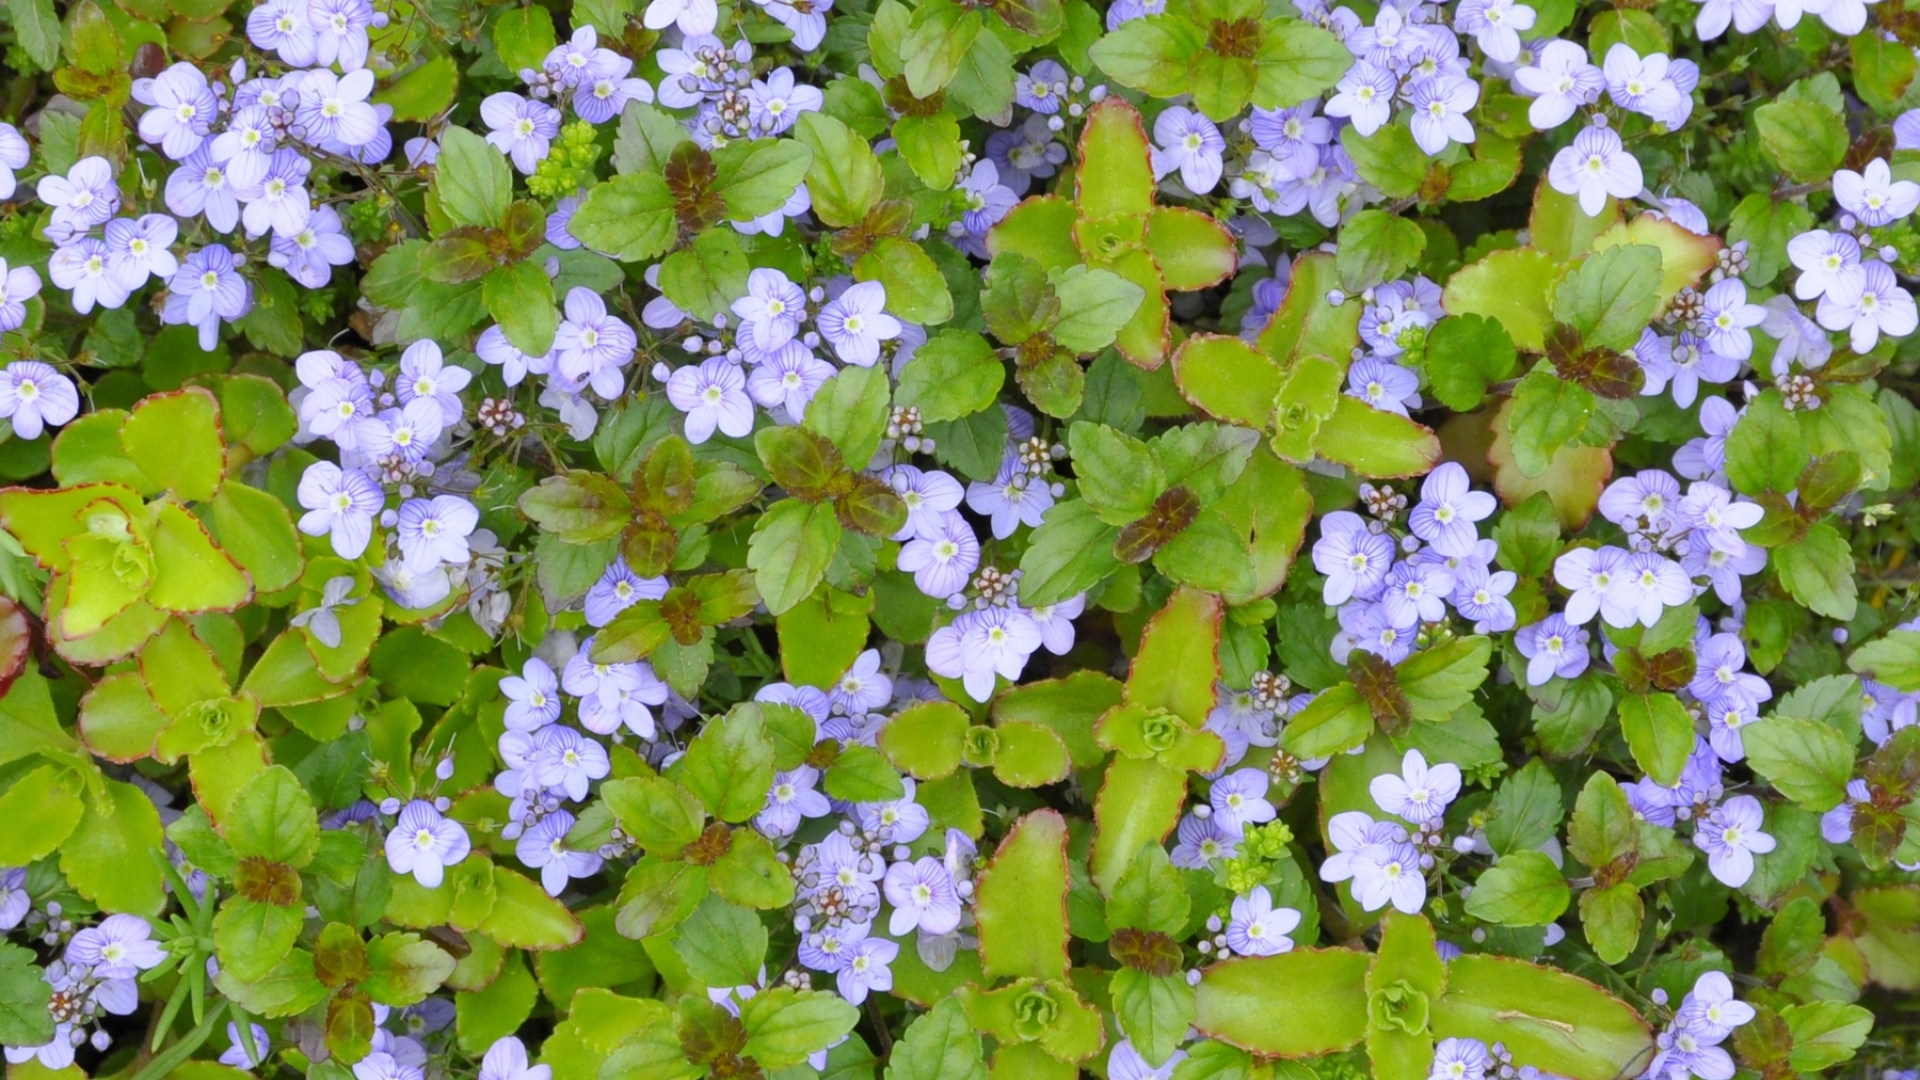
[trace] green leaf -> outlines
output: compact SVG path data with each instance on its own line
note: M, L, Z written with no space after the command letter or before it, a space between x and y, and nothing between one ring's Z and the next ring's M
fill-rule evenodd
M1475 635L1454 638L1412 655L1399 666L1396 675L1416 719L1443 723L1471 702L1473 692L1485 681L1488 662L1492 654L1492 641L1484 636Z
M319 843L319 826L311 797L292 771L276 764L257 774L241 788L224 820L226 836L235 853L243 857L257 857L299 868L311 861Z
M896 399L900 405L919 408L923 422L955 420L989 408L995 401L1005 380L1005 367L988 342L980 334L958 330L943 330L917 349L901 373Z
M1295 18L1284 17L1262 19L1262 38L1256 61L1258 75L1253 97L1254 103L1263 108L1281 108L1292 107L1333 87L1351 66L1351 53L1332 32Z
M1156 498L1168 485L1159 460L1144 442L1107 426L1081 422L1069 428L1068 442L1083 499L1104 522L1121 526L1146 515Z
M1106 903L1106 920L1113 929L1130 928L1178 936L1186 926L1190 907L1190 898L1164 847L1156 842L1143 845L1116 882Z
M505 157L480 136L460 127L449 127L442 133L433 186L439 205L454 225L492 227L500 221L511 199L512 177ZM594 188L596 194L612 185Z
M1358 1043L1368 1029L1367 998L1363 987L1372 954L1346 949L1300 949L1269 957L1230 960L1203 970L1196 992L1196 1027L1202 1034L1254 1053L1294 1058L1341 1051Z
M967 713L949 701L917 703L895 715L881 730L878 741L880 748L897 767L922 780L936 779L950 774L959 767L969 724Z
M887 237L854 262L853 273L857 281L879 281L886 287L887 309L907 321L929 326L945 323L953 317L954 305L946 280L935 263L919 244L897 237Z
M1857 608L1857 588L1852 551L1848 541L1828 523L1815 523L1798 542L1778 547L1770 554L1781 583L1795 599L1817 614L1844 621L1853 619Z
M360 985L375 1002L396 1007L417 1003L439 988L454 970L455 959L436 944L411 933L388 933L372 939L367 945L369 976Z
M664 856L674 855L698 838L705 823L705 812L698 798L681 786L669 780L656 777L627 777L607 781L601 787L601 794L625 833L649 853Z
M944 112L926 116L905 116L895 121L894 132L899 154L919 180L932 190L943 191L951 189L961 166L965 163L965 149L956 117Z
M157 811L140 787L107 779L103 795L87 801L85 813L60 850L60 869L74 889L105 911L157 915L166 904L162 872L152 856L162 848L163 835Z
M715 169L713 189L723 200L728 218L737 221L748 221L779 210L793 194L806 175L812 160L812 152L806 144L792 139L758 139L732 142L712 152Z
M1039 810L1020 818L1001 844L976 887L981 959L988 976L1064 979L1067 974L1069 937L1066 906L1068 874L1065 850L1067 835L1065 819L1053 810Z
M807 406L804 421L806 428L830 440L839 449L845 461L858 463L872 460L885 433L890 412L891 385L885 368L877 365L870 367L848 366L822 384Z
M1920 631L1894 630L1883 638L1860 647L1849 657L1848 665L1853 671L1904 692L1920 689Z
M568 230L588 248L624 262L648 261L671 249L676 239L675 199L662 176L649 172L617 176L594 186L569 223ZM482 146L503 171L507 168L498 154Z
M1097 352L1111 344L1119 332L1133 317L1145 297L1145 291L1138 285L1110 271L1073 267L1049 276L1059 303L1059 311L1051 332L1057 343L1073 352L1084 355Z
M1114 1016L1120 1028L1150 1065L1165 1061L1180 1044L1196 1015L1195 992L1180 973L1160 976L1133 969L1123 969L1114 973L1111 982Z
M1798 1073L1812 1073L1852 1059L1874 1026L1874 1014L1861 1006L1835 1001L1820 1001L1801 1005L1788 1005L1779 1012L1793 1036L1793 1048L1787 1060Z
M731 845L709 870L708 879L714 891L730 902L754 909L785 908L794 901L794 881L791 869L777 857L770 842L757 833L747 830L737 830L732 834Z
M1622 729L1637 765L1658 784L1670 787L1677 783L1696 742L1692 718L1672 693L1625 694L1618 703Z
M980 1036L974 1032L964 1008L956 997L948 997L911 1022L889 1056L884 1080L986 1080L987 1072Z
M1742 728L1742 739L1750 766L1782 793L1812 812L1825 812L1846 799L1846 785L1853 772L1854 756L1852 743L1832 727L1820 721L1779 714Z
M304 923L304 907L298 903L285 905L255 901L241 895L225 899L212 924L212 939L221 968L240 981L252 982L266 977L294 948Z
M914 13L906 38L901 42L899 56L908 88L916 98L925 98L944 88L953 78L983 25L978 15L947 0L935 0L919 7Z
M478 991L457 993L455 997L457 1033L461 1048L470 1054L482 1055L498 1040L515 1033L527 1019L539 997L539 989L519 955L509 955L504 966L491 983Z
M795 127L795 137L813 150L813 156L806 177L814 211L824 223L836 227L846 227L858 224L885 194L885 184L879 162L866 139L838 119L821 112L808 112L801 116Z
M1480 875L1466 903L1467 913L1486 921L1508 926L1541 926L1552 922L1564 912L1569 902L1569 890L1559 870L1547 856L1537 851L1525 850L1509 853Z
M526 69L541 71L548 55L556 45L556 34L552 16L545 8L510 8L501 13L494 24L492 38L501 63L509 73L515 75Z
M1304 760L1342 753L1364 742L1374 729L1374 717L1351 683L1342 683L1323 692L1290 720L1283 735L1283 745L1288 752Z
M758 708L737 707L718 721L710 721L689 745L677 778L696 795L714 816L729 822L744 822L762 808L774 774L774 750Z
M1561 378L1544 364L1522 379L1515 390L1514 405L1509 421L1515 462L1524 476L1538 476L1546 472L1556 452L1574 442L1587 428L1597 407L1595 396L1577 383Z
M1602 961L1611 964L1618 963L1632 953L1639 940L1644 914L1644 904L1636 887L1626 881L1610 885L1587 889L1580 895L1579 908L1586 938Z
M212 497L220 486L226 466L225 449L221 439L217 398L206 389L196 387L145 398L136 405L120 431L121 445L140 471L151 481L150 494L167 489L185 501L203 501Z
M1488 1044L1503 1042L1514 1057L1571 1080L1609 1080L1642 1067L1654 1051L1651 1034L1634 1010L1590 983L1560 971L1521 960L1487 955L1466 955L1451 961L1447 993L1434 1003L1432 1026L1436 1036L1474 1037Z
M61 46L61 28L51 0L8 0L8 8L17 40L28 57L43 71L53 71L58 62Z
M1085 501L1076 499L1058 503L1046 514L1041 526L1033 532L1021 560L1022 594L1028 604L1043 605L1057 603L1092 587L1117 569L1119 564L1113 553L1113 541L1120 528L1102 521Z
M1590 348L1631 349L1660 305L1661 250L1642 243L1609 247L1588 257L1559 283L1553 294L1553 315L1579 332L1583 343Z
M809 505L794 498L776 502L756 522L748 550L747 566L755 572L755 585L771 613L781 615L804 599L819 584L840 545L841 527L829 505Z
M622 113L614 148L613 162L618 173L663 173L674 148L690 140L685 127L657 105L631 101Z
M452 103L459 83L459 69L452 56L438 56L430 58L374 94L372 99L375 103L388 105L394 109L393 119L400 122L423 122L431 120L445 112Z
M1750 288L1769 285L1790 262L1785 247L1794 237L1812 228L1815 220L1809 210L1796 201L1774 199L1770 193L1759 192L1742 199L1734 209L1726 231L1727 243L1748 242L1749 270L1742 276Z
M1750 404L1726 439L1726 469L1730 482L1742 493L1756 496L1768 490L1784 493L1796 490L1800 476L1810 460L1811 452L1797 417L1786 409L1779 390L1768 389Z
M285 505L270 494L240 483L226 484L206 506L207 524L221 547L251 578L260 592L276 592L298 581L304 566L302 542Z
M1553 317L1548 293L1555 276L1554 260L1546 252L1530 249L1498 250L1454 273L1445 286L1443 305L1451 315L1476 314L1498 321L1518 348L1534 352L1543 351L1546 330Z
M1499 322L1483 316L1470 314L1443 318L1428 333L1425 356L1427 373L1435 396L1448 407L1458 412L1469 412L1479 407L1490 385L1503 381L1514 373L1517 357L1513 340Z
M502 867L493 867L494 904L479 924L478 930L503 946L535 950L558 950L576 945L584 938L584 930L577 917L561 902L549 896L539 884L520 874ZM484 853L473 857L485 859Z
M0 944L0 1041L11 1046L40 1046L50 1041L54 1034L54 1021L48 1008L53 987L45 980L33 952L16 945Z
M1342 129L1340 141L1361 177L1390 198L1403 199L1416 195L1428 174L1431 163L1415 142L1408 125L1390 123L1378 129L1370 136L1361 136L1357 128Z
M1850 141L1845 123L1838 114L1811 100L1783 98L1754 110L1753 122L1763 153L1795 182L1805 183L1828 180L1844 158Z
M741 1006L740 1020L747 1037L742 1053L765 1069L780 1069L803 1063L812 1054L823 1050L851 1032L861 1013L835 993L824 991L797 991L783 987L755 995Z
M1157 97L1170 97L1184 90L1187 82L1186 62L1201 48L1204 39L1198 28L1191 22L1171 16L1151 16L1126 22L1097 40L1089 49L1089 55L1102 71L1121 84Z
M679 927L672 948L693 976L707 986L724 987L753 984L766 957L767 931L756 915L710 894Z
M528 260L489 270L482 281L482 297L488 311L514 347L531 356L542 356L551 350L558 323L558 314L554 306L553 283L539 264Z
M1488 842L1498 857L1536 849L1556 837L1563 812L1563 796L1558 782L1542 759L1536 758L1503 781L1490 806L1486 829Z
M0 835L0 861L8 866L25 867L58 850L79 823L85 811L85 805L77 790L77 778L67 770L48 763L33 770L15 781L0 798L0 818L13 826Z
M1634 813L1623 789L1614 779L1602 772L1596 772L1583 787L1577 799L1568 834L1568 850L1577 858L1596 870L1603 868L1635 850L1637 829Z
M1356 293L1402 275L1420 256L1426 247L1427 236L1414 222L1380 209L1368 209L1354 216L1343 228L1336 261L1343 287L1350 293Z
M822 786L835 798L851 802L879 802L900 799L904 794L904 788L897 773L879 751L866 746L848 746L825 772Z

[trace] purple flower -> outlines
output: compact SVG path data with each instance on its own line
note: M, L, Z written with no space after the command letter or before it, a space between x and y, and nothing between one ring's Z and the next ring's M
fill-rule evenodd
M1652 627L1658 622L1664 609L1685 604L1694 594L1691 581L1681 567L1671 560L1652 552L1639 552L1629 556L1621 573L1610 589L1601 614L1610 626L1631 626L1636 620L1644 627Z
M1264 769L1247 768L1236 771L1214 782L1208 796L1213 818L1222 829L1237 837L1243 836L1246 825L1263 823L1273 820L1277 810L1266 797L1271 781Z
M1184 187L1196 195L1206 195L1217 185L1222 173L1225 141L1212 121L1199 113L1181 106L1171 106L1161 112L1155 121L1151 163L1156 180L1178 170Z
M1510 571L1491 572L1484 566L1464 566L1457 572L1452 602L1461 615L1473 621L1475 633L1497 633L1513 629L1517 617L1516 612L1508 596L1517 583L1517 575Z
M893 977L889 966L899 953L899 945L884 938L866 937L850 946L836 975L838 991L851 1004L860 1005L872 990L889 991L893 985ZM920 925L927 925L924 916Z
M373 518L384 506L384 496L379 486L359 469L343 471L340 466L326 461L318 461L308 465L297 488L300 505L307 510L298 523L302 532L311 536L329 535L336 555L353 561L361 556L371 539Z
M382 130L380 117L368 100L374 88L374 72L364 68L339 77L324 68L306 72L300 86L300 100L297 115L309 141L335 143L350 148L364 146L374 141Z
M806 315L806 293L778 269L761 268L752 270L748 279L748 295L732 302L731 311L742 320L740 331L747 343L760 353L768 353L793 339Z
M624 726L643 739L653 739L658 731L650 706L664 705L669 699L669 690L646 661L598 665L589 659L594 638L589 637L567 664L562 676L562 686L570 693L581 698L580 721L583 727L597 734L608 735Z
M1319 101L1311 100L1293 108L1273 110L1254 107L1249 129L1256 144L1285 166L1295 178L1310 174L1318 165L1320 149L1332 139L1332 126L1328 120L1314 115Z
M1871 352L1883 332L1896 338L1911 334L1920 323L1920 314L1911 295L1899 286L1892 269L1881 261L1862 263L1859 281L1840 281L1829 285L1815 312L1820 326L1830 330L1848 330L1853 351L1860 354Z
M1871 227L1882 227L1911 214L1920 204L1920 184L1905 180L1894 180L1885 158L1876 158L1868 162L1863 173L1844 168L1835 172L1832 183L1834 196L1841 207L1859 219L1862 224Z
M430 339L422 339L409 346L403 353L395 385L400 401L405 405L417 400L428 400L440 408L444 427L458 423L464 412L458 393L468 385L472 375L463 368L446 366L440 347Z
M1733 1030L1751 1021L1757 1015L1751 1006L1735 999L1731 981L1723 972L1709 971L1702 974L1675 1014L1674 1027L1689 1030L1703 1042L1716 1043L1731 1035Z
M229 177L225 168L214 160L209 147L202 145L168 176L165 194L166 205L172 213L182 218L204 217L217 232L231 232L241 217L236 182Z
M190 64L182 62L173 64L153 79L150 89L154 105L142 115L138 125L139 134L148 143L159 147L168 158L177 161L184 159L202 144L219 112L219 101L209 86L205 76Z
M1315 569L1327 577L1323 590L1323 602L1330 606L1340 605L1356 595L1365 600L1377 597L1393 561L1395 546L1391 537L1371 532L1364 520L1350 511L1334 511L1321 520L1322 535L1312 550Z
M962 680L969 697L984 702L990 697L998 677L1016 681L1027 660L1041 645L1040 629L1026 612L1004 606L964 611L952 624L935 631L925 648L929 670L944 677Z
M361 426L359 433L368 456L378 458L392 453L411 463L424 460L432 445L442 434L444 427L439 406L431 400L416 399L400 409L382 410L377 422Z
M551 140L559 134L560 114L555 108L511 92L500 92L488 96L481 104L481 116L491 129L485 140L510 158L522 175L532 175L549 153Z
M467 831L457 822L444 818L432 803L416 798L403 808L385 842L385 852L392 871L397 874L411 874L422 887L436 889L442 882L445 868L463 861L471 850Z
M1189 869L1207 869L1214 859L1232 858L1236 855L1241 836L1225 828L1211 815L1204 818L1189 814L1182 819L1177 831L1177 842L1171 853L1170 859L1173 865Z
M1530 686L1544 685L1556 676L1571 679L1585 671L1592 660L1587 648L1589 633L1557 614L1518 631L1515 640L1516 647L1528 660L1527 681Z
M179 233L175 219L163 214L148 214L136 219L115 219L108 222L105 231L105 243L108 253L108 266L126 289L136 289L144 285L149 277L171 278L178 268L178 262L169 249Z
M11 199L16 189L15 171L26 168L31 158L31 151L26 139L11 125L0 121L0 200Z
M1681 523L1707 538L1710 546L1736 556L1744 554L1748 546L1739 531L1757 525L1764 516L1764 509L1756 503L1734 501L1731 493L1719 485L1697 481L1690 485L1687 496L1679 503L1677 515Z
M1636 197L1644 187L1643 171L1636 158L1625 149L1619 135L1609 127L1595 125L1578 132L1571 145L1559 151L1549 166L1548 180L1554 190L1577 198L1583 211L1589 216L1598 216L1609 196L1624 199ZM1616 51L1624 46L1614 45Z
M816 790L820 775L816 768L803 764L790 771L777 772L768 792L765 807L755 816L754 825L759 831L775 840L782 840L793 835L803 820L824 817L832 812L832 805L825 795Z
M857 716L883 709L891 699L893 691L892 680L882 670L880 652L875 649L868 649L861 652L828 692L833 711Z
M38 198L53 209L49 225L83 232L109 220L118 209L120 200L110 163L104 157L90 156L76 162L65 176L50 174L39 179L36 189Z
M1422 872L1420 850L1411 843L1398 842L1370 846L1361 850L1354 862L1352 894L1366 911L1378 910L1390 904L1404 914L1419 914L1426 899L1426 883Z
M792 46L802 52L810 52L819 47L823 40L827 25L825 13L833 8L833 0L769 0L761 6L768 14L792 32Z
M91 969L95 976L112 979L131 978L164 962L167 954L151 937L151 926L144 917L127 914L108 915L98 926L81 929L68 943L64 957L69 965Z
M250 1025L251 1041L243 1039L237 1024L230 1021L227 1025L227 1035L230 1045L223 1051L218 1059L220 1063L239 1069L246 1070L257 1068L266 1060L271 1044L268 1032L264 1027L256 1023Z
M1028 614L1040 629L1043 647L1055 655L1065 656L1073 647L1075 636L1073 620L1083 613L1085 602L1085 594L1081 593L1062 601L1028 609Z
M1447 462L1435 469L1423 483L1420 501L1409 514L1408 523L1413 533L1433 546L1440 554L1452 557L1465 557L1471 552L1477 540L1476 524L1491 515L1498 505L1491 493L1472 491L1466 470L1457 463Z
M1774 838L1761 830L1764 820L1763 808L1753 796L1733 796L1709 813L1696 827L1693 838L1696 846L1707 853L1709 869L1717 880L1733 889L1743 886L1753 874L1753 855L1771 852L1776 847Z
M905 540L917 535L938 537L944 525L945 515L959 506L966 492L951 475L939 470L922 470L915 466L903 464L889 467L881 476L902 500L907 510L907 518L901 530L890 539Z
M1410 127L1416 143L1429 156L1438 155L1450 142L1469 143L1475 142L1475 133L1466 115L1479 100L1480 88L1474 81L1457 75L1443 75L1416 82L1411 93L1412 115Z
M250 238L265 234L270 230L277 235L292 236L304 229L311 213L311 197L305 185L312 164L305 156L290 148L275 150L264 177L242 194L245 204L241 217Z
M368 27L374 24L375 16L370 0L309 0L309 22L315 33L315 63L323 68L338 64L342 70L352 71L365 67L369 49Z
M976 161L969 173L958 186L963 199L964 211L960 224L967 236L978 239L1010 212L1018 200L1012 191L999 183L998 170L989 158Z
M1740 412L1724 398L1716 396L1702 400L1699 418L1705 436L1691 440L1676 451L1674 459L1675 471L1693 480L1710 480L1721 476L1725 468L1725 449L1727 437L1739 419ZM1776 377L1784 377L1785 372L1776 367Z
M835 374L834 366L817 358L811 349L797 339L790 340L762 355L747 380L748 393L758 405L769 410L782 408L796 421L804 417L806 407L820 387Z
M509 1035L495 1040L483 1056L477 1080L551 1080L552 1068L549 1064L530 1065L525 1046L519 1038Z
M1856 285L1862 276L1860 246L1853 236L1846 233L1817 229L1799 234L1787 244L1788 257L1800 272L1795 284L1794 295L1800 300L1816 300L1838 285Z
M1709 723L1709 744L1722 762L1737 763L1745 758L1742 730L1757 719L1757 705L1743 695L1733 694L1707 707Z
M309 7L306 0L267 0L252 10L247 19L247 36L254 46L266 51L277 52L283 62L294 68L310 68L317 62L317 41L309 16Z
M627 104L635 101L650 103L655 99L652 89L644 80L630 75L633 65L632 60L606 50L595 50L611 58L603 65L597 65L590 78L582 80L575 90L573 104L575 114L595 124L604 123L621 114ZM591 27L580 28L591 32Z
M1396 364L1372 357L1368 357L1354 363L1349 370L1346 393L1368 403L1374 408L1404 416L1408 415L1408 401L1418 402L1418 377L1412 372Z
M1007 454L992 483L971 482L967 490L967 504L974 512L989 516L991 530L996 539L1007 539L1023 524L1037 528L1042 522L1045 512L1053 506L1055 501L1050 485L1044 479L1029 476L1018 454Z
M1655 53L1642 58L1630 46L1617 42L1610 47L1604 61L1603 70L1609 93L1615 103L1624 109L1657 119L1673 112L1680 104L1680 91L1668 77L1669 58L1665 54Z
M5 260L0 258L0 333L11 331L23 326L26 320L25 302L39 293L42 283L38 274L32 267L22 266L9 269Z
M1436 1044L1434 1058L1428 1080L1483 1080L1491 1061L1486 1045L1477 1039L1466 1037L1449 1037Z
M63 425L78 413L79 398L72 382L49 365L38 361L17 360L0 371L0 418L10 418L15 436L28 440L37 439L46 425Z
M1328 116L1349 118L1361 136L1370 136L1390 120L1392 103L1398 89L1398 82L1392 70L1363 59L1357 61L1337 85L1335 95L1327 101L1326 111Z
M1520 31L1532 29L1536 20L1534 8L1509 0L1463 0L1456 12L1456 26L1461 30L1475 35L1476 42L1491 60L1510 64L1519 57L1521 48Z
M1410 749L1405 754L1400 775L1384 774L1374 777L1370 783L1370 793L1375 802L1384 811L1416 824L1432 822L1442 817L1446 808L1460 793L1462 777L1457 765L1442 763L1429 767L1423 754L1418 749Z
M351 1067L355 1080L423 1080L424 1073L421 1067L404 1063L388 1052L376 1050Z
M1446 619L1446 599L1455 586L1454 576L1443 564L1408 561L1397 564L1389 573L1381 595L1381 607L1390 624L1401 630L1411 630L1421 622L1436 623Z
M1058 112L1066 99L1068 72L1059 62L1050 59L1038 61L1029 72L1017 73L1015 103L1043 115L1051 115Z
M1704 296L1704 311L1700 321L1707 345L1722 356L1743 360L1751 356L1752 347L1750 328L1763 322L1767 315L1766 309L1756 304L1748 303L1745 285L1736 278L1727 278L1712 285Z
M690 38L712 33L718 21L718 8L716 0L650 0L643 16L644 25L649 29L659 30L671 25L677 25L682 34Z
M562 708L557 677L549 665L539 657L530 657L524 662L521 676L504 676L499 683L499 690L510 700L504 715L505 726L509 731L532 732L555 722L560 718Z
M91 237L84 236L56 249L48 262L48 274L57 287L69 290L71 304L77 313L86 314L97 304L104 308L118 308L128 299L129 290L120 277L112 272L109 249L105 243Z
M563 792L573 802L586 799L591 781L606 777L610 770L610 761L604 748L597 742L587 739L570 727L554 724L543 728L533 734L536 764L534 778L542 787Z
M551 352L540 357L530 357L511 344L498 325L490 327L481 334L475 345L475 351L484 362L502 368L502 377L508 387L518 386L529 373L546 374L552 370Z
M674 371L667 381L666 392L670 403L686 414L685 433L689 442L698 445L711 438L716 427L725 435L735 438L744 437L752 431L754 422L753 404L745 390L745 378L738 365L721 355L706 360L696 367L685 367Z
M1355 648L1378 655L1396 665L1411 653L1418 636L1410 629L1395 626L1379 603L1361 602L1342 607L1337 615L1349 649ZM1335 637L1335 660L1344 662L1347 654L1339 649L1341 638Z
M1376 821L1364 812L1348 811L1333 815L1327 822L1327 832L1330 848L1329 856L1322 862L1319 872L1321 880L1334 883L1354 878L1360 862L1387 846L1403 843L1409 838L1405 828L1396 822Z
M1288 935L1301 923L1301 913L1291 908L1274 908L1269 890L1263 885L1254 887L1248 895L1235 898L1231 906L1229 922L1226 929L1227 943L1234 953L1241 956L1270 956L1290 951L1294 944Z
M979 564L979 545L970 525L958 512L948 511L935 529L909 540L898 553L898 569L914 574L915 585L926 595L941 599L954 595L965 588L967 581Z
M815 319L816 326L842 362L864 367L871 367L879 357L880 342L897 338L902 330L898 320L884 312L886 297L884 285L878 282L863 282L852 285L824 307Z
M1602 494L1597 507L1604 518L1625 529L1629 536L1643 535L1658 537L1668 532L1676 522L1676 511L1681 499L1680 485L1672 475L1657 469L1644 469L1635 474L1613 481Z
M1712 546L1705 533L1695 533L1689 536L1690 551L1681 559L1682 570L1690 577L1707 577L1716 594L1724 603L1733 604L1740 602L1742 590L1740 577L1754 574L1765 567L1767 560L1766 550L1751 545L1743 555L1735 556Z
M550 896L559 896L570 879L587 877L599 871L603 860L595 853L574 850L566 847L566 836L575 823L574 816L564 810L553 810L528 829L517 839L515 853L523 865L540 870L543 887Z
M625 386L620 370L631 362L637 347L637 336L631 328L609 313L602 298L586 287L576 286L569 290L564 307L565 316L555 333L552 353L555 369L567 379L589 383L598 395L608 400L619 397Z
M1607 602L1615 583L1625 570L1628 551L1613 547L1592 548L1576 547L1556 558L1553 577L1558 584L1572 592L1565 610L1565 619L1575 625L1583 625L1592 619ZM1608 617L1612 625L1625 625L1620 619L1630 620L1630 614Z
M629 569L623 557L617 557L588 591L584 603L584 613L589 625L597 628L606 626L622 611L643 599L660 600L670 588L666 577L641 578Z
M190 255L172 278L161 321L170 324L188 324L197 326L199 342L203 350L211 351L217 346L221 320L238 320L252 308L252 287L241 275L230 250L222 245L209 245Z
M478 511L470 501L458 496L443 495L407 500L399 509L397 532L399 543L410 570L416 573L423 573L443 563L463 564L471 560L468 538L478 523Z
M750 117L755 129L763 136L782 134L792 127L803 112L818 111L824 106L824 95L817 88L804 84L797 84L790 68L780 67L768 73L764 80L753 80L748 94Z
M928 811L915 801L916 783L911 777L902 777L904 793L901 798L892 801L859 803L855 807L855 815L861 828L879 834L884 843L910 844L925 833L931 821Z
M961 913L961 905L951 877L941 860L928 856L911 863L898 861L889 867L884 879L883 891L893 910L888 926L889 933L898 937L918 929L932 935L946 934L958 926Z

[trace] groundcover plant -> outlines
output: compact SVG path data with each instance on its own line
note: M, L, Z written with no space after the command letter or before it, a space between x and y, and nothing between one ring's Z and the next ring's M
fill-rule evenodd
M0 179L0 1035L11 1078L410 1080L1056 1080L1780 1080L1817 1074L1911 1080L1920 956L1920 409L1914 278L1920 275L1920 16L1906 0L1095 0L583 0L514 6L461 0L5 0Z

